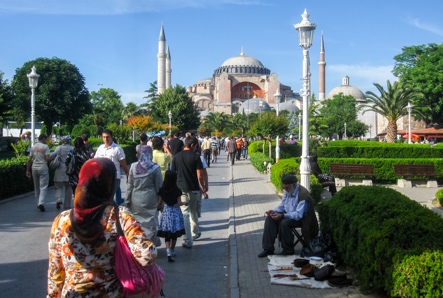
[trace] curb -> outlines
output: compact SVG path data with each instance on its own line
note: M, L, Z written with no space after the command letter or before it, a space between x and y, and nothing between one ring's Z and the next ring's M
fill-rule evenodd
M8 203L15 200L22 199L29 196L34 196L34 192L36 191L32 191L27 193L26 193L14 196L14 197L9 198L2 200L0 200L0 205ZM47 188L49 190L55 187L53 186L51 186Z
M234 203L233 172L233 166L230 166L229 189L229 226L228 230L229 248L229 257L230 261L229 272L229 298L239 298L240 294L238 280L238 257L236 237L235 224L235 207Z
M432 200L431 200L427 202L426 205L427 208L433 211L442 217L443 217L443 210L437 208L433 205Z

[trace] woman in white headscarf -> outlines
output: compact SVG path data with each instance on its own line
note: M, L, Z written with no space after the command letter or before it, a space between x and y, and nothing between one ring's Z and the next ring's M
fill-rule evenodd
M157 212L157 206L159 199L157 194L163 182L163 180L160 166L152 161L152 148L149 146L143 146L139 154L139 158L138 162L132 163L129 173L127 188L127 196L125 201L126 205L133 214L136 220L139 221L147 237L152 240L155 245L160 245L160 239L157 238L158 219Z

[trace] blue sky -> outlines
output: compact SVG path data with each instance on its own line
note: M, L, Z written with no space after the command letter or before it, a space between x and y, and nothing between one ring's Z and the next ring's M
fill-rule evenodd
M65 1L55 0L0 0L0 25L1 31L0 70L10 82L16 70L28 61L41 57L56 57L65 59L76 65L85 78L88 91L95 91L102 87L114 88L122 97L123 102L133 101L140 104L150 83L157 79L157 56L160 27L163 22L172 57L172 84L191 85L198 80L211 77L214 71L227 59L240 53L243 45L245 54L258 59L273 72L277 73L280 81L298 93L302 87L302 51L298 44L298 37L293 25L302 21L301 15L306 7L311 21L317 24L310 53L313 92L318 95L318 67L321 31L324 32L326 59L326 93L340 85L345 74L350 77L350 84L359 88L364 92L371 90L375 92L374 81L386 87L386 80L396 80L391 72L394 64L393 57L401 52L402 47L432 43L441 44L443 37L443 1L377 0L369 1L357 0L319 0L315 1L275 0L90 0Z

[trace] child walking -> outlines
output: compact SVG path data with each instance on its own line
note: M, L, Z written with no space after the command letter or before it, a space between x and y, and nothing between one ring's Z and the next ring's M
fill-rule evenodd
M178 206L184 205L188 205L188 202L182 202L181 199L182 191L177 186L177 173L168 169L165 173L165 178L161 187L158 192L159 198L157 209L162 212L157 236L160 237L165 238L165 243L167 250L168 262L174 262L175 253L174 250L177 240L177 238L185 234L184 219L181 210Z

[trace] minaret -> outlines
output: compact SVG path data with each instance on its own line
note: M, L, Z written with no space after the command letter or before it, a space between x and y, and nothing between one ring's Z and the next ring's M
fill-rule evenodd
M325 68L326 64L325 60L324 43L323 36L323 32L322 30L321 39L320 59L320 62L318 62L319 66L319 100L322 101L325 99Z
M172 73L171 64L171 58L169 49L169 45L167 46L166 57L166 86L165 86L167 90L170 86L171 88L171 71Z
M166 41L164 32L163 23L162 24L159 39L159 50L157 55L158 59L158 69L157 90L157 94L160 94L164 92L166 88L165 81L166 73L165 68L166 70L166 64L165 43Z

